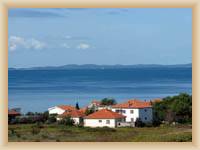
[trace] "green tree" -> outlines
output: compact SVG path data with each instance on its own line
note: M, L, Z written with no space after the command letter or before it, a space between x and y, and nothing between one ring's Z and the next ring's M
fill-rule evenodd
M180 93L179 95L171 97L167 97L163 99L163 100L159 102L153 103L153 119L155 124L159 124L162 121L166 121L170 123L174 121L176 121L180 123L189 122L191 122L192 118L192 96L185 93Z
M60 124L64 124L65 125L70 126L74 125L74 120L69 116L65 116L67 117L61 118L63 119L59 121Z
M79 110L80 108L78 102L76 104L76 109Z
M85 112L85 114L86 116L95 112L95 107L93 105L91 108L87 108Z
M117 103L115 99L111 98L105 98L101 100L101 105L107 105L105 106L114 105Z
M27 112L26 115L29 116L34 116L35 113L31 112Z
M49 112L47 111L45 111L42 115L44 119L44 120L48 120L49 116Z

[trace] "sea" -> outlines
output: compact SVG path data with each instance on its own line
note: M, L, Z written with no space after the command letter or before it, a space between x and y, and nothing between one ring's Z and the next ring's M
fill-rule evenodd
M93 100L100 100L107 97L115 99L118 103L131 99L139 99L147 101L157 98L164 98L164 97L177 95L180 93L185 93L192 94L192 68L190 67L171 68L165 67L160 67L156 68L126 68L104 69L73 69L43 70L39 69L27 70L8 70L8 102L9 108L20 108L23 113L30 111L33 112L44 112L50 107L58 105L74 105L78 102L79 106L82 107L86 106Z

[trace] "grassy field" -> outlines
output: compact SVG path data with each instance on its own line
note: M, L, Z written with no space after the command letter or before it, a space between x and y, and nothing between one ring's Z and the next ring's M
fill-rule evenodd
M192 131L191 126L186 125L172 126L149 127L137 128L130 128L126 127L113 129L109 128L97 128L75 127L70 127L62 125L50 125L42 124L44 125L29 124L23 125L9 125L9 129L8 133L9 138L9 142L25 141L30 142L28 141L35 142L48 142L52 141L63 142L90 142L88 141L95 142L192 142Z

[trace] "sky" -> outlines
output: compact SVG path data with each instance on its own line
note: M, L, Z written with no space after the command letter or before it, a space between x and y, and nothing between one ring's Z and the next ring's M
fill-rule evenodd
M9 9L8 26L8 45L9 67L22 68L41 66L58 66L70 64L87 64L110 65L121 64L125 65L144 64L183 64L192 62L192 8L14 8Z

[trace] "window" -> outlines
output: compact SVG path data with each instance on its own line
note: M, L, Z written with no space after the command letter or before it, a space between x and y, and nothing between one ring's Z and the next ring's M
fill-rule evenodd
M130 113L133 114L134 112L134 110L130 110Z
M106 124L110 124L110 120L106 120Z
M145 120L147 120L147 117L145 117Z
M102 123L102 120L99 120L99 123Z
M134 122L134 118L131 118L131 122Z
M126 110L122 110L123 113L126 113Z
M147 109L144 109L145 112L147 112Z

